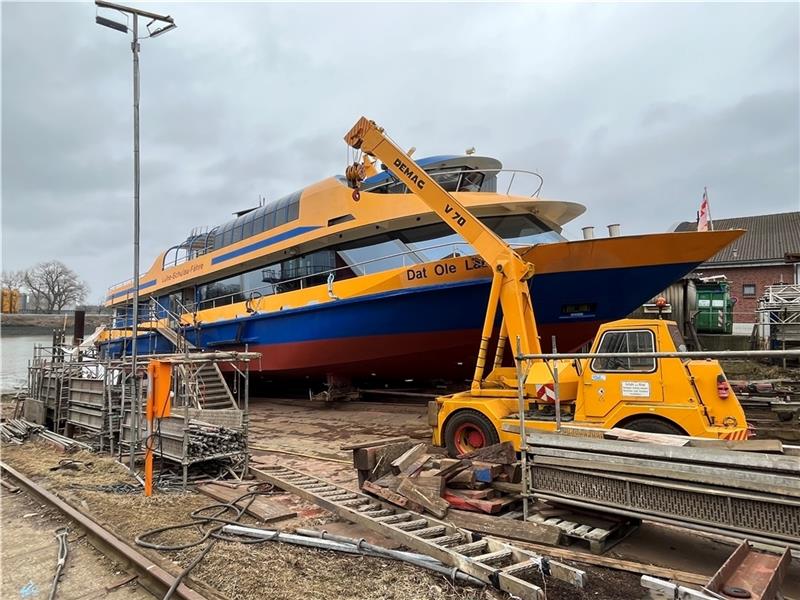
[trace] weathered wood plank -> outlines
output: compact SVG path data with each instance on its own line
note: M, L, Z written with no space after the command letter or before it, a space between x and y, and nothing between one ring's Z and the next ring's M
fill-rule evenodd
M457 510L451 508L445 519L457 527L480 533L511 539L548 544L558 544L561 534L559 527L538 523L518 521Z
M421 506L402 495L388 488L381 486L369 481L365 481L361 490L368 492L393 504L400 507L417 512L421 512Z
M436 486L417 485L418 480L406 478L402 480L398 488L397 492L411 501L420 505L428 512L440 518L444 517L449 508L448 502L441 498L441 494L444 482L440 476L436 478L425 478L425 481L432 482Z
M471 459L479 461L501 464L512 464L517 460L516 453L511 442L501 442L501 443L477 449L471 452L459 456L459 458L466 459Z
M424 443L420 443L410 448L400 456L391 462L392 471L396 474L400 473L407 467L412 464L425 452L426 444Z
M288 510L281 505L267 497L258 496L246 509L246 513L265 523L293 517L297 515L296 511ZM210 483L197 486L196 490L201 493L217 501L226 503L234 501L245 492L241 489L232 489L230 487Z

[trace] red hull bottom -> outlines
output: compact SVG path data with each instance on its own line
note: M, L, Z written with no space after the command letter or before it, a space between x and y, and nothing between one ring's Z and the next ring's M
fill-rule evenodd
M332 375L359 380L372 380L441 379L455 381L470 379L473 374L480 336L479 329L453 331L373 336L270 345L250 345L247 350L262 353L261 359L251 364L251 372L269 378L322 378ZM563 352L575 350L591 339L599 326L599 321L567 324L545 325L539 329L543 351L551 351L551 336L557 335L558 349ZM505 361L510 364L510 353Z

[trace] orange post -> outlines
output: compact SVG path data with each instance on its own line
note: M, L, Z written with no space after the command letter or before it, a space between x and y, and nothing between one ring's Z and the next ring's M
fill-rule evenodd
M160 419L170 415L171 363L157 360L151 360L147 367L149 382L146 409L146 417L150 434L146 439L145 452L145 467L144 488L145 496L149 498L152 494L154 429L155 419Z

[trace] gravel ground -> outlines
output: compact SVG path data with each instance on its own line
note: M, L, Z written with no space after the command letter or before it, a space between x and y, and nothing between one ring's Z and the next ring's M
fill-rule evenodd
M453 585L444 578L408 565L373 558L344 556L336 553L270 543L251 545L219 541L192 574L192 579L198 579L230 599L292 599L317 600L339 598L356 600L378 598L411 600L433 598L475 600L488 600L501 597L490 591ZM191 511L213 503L210 499L194 492L157 494L149 499L137 494L115 494L89 490L85 486L133 483L125 468L111 459L87 453L71 454L70 459L88 463L79 470L49 471L65 456L43 445L27 443L21 446L3 446L2 459L40 482L47 477L46 487L57 491L116 534L130 542L138 535L155 528L189 521ZM191 562L198 552L197 548L163 553L140 548L146 555L168 557L174 564L173 573L177 573ZM160 538L163 543L186 543L195 540L201 535L196 527ZM242 523L256 523L252 518L244 517ZM316 525L321 520L315 519L303 524Z

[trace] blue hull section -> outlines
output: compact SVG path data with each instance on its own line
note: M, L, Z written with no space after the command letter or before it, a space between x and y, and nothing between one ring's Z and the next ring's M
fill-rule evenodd
M489 279L454 284L436 285L342 300L266 314L254 314L243 318L200 325L196 328L187 328L184 334L189 341L203 349L241 349L245 346L274 347L276 352L283 346L362 338L391 340L393 336L404 336L435 333L476 331L481 328L488 298ZM561 351L579 345L592 337L599 323L623 318L664 288L697 266L693 263L535 275L532 281L532 296L545 347L549 347L549 333L557 334ZM155 332L139 336L137 347L140 354L173 352L173 348L167 339ZM118 357L123 351L123 341L115 341L104 344L106 354ZM298 364L290 370L302 372L304 365Z

